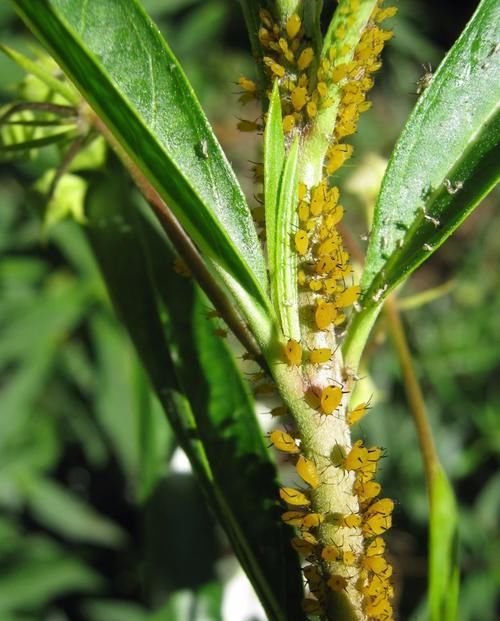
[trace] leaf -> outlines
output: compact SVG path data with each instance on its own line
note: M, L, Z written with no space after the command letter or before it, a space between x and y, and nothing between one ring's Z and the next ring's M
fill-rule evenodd
M49 145L67 142L75 136L74 128L71 129L55 133L38 138L5 144L4 135L2 138L2 144L0 144L0 154L8 154L14 152L23 152L44 147Z
M79 105L80 101L78 94L72 86L63 82L57 78L40 63L35 61L11 48L4 45L0 45L0 50L10 58L27 73L35 76L53 91L59 94L63 97L70 103L75 105Z
M459 588L458 539L458 514L454 494L449 482L443 470L440 466L434 473L430 487L431 496L430 501L430 540L429 544L430 552L429 599L430 615L431 621L455 621L457 617Z
M70 540L111 547L117 547L123 544L126 535L119 527L103 516L99 514L82 500L50 479L38 477L25 484L27 502L34 517L47 528Z
M377 203L361 286L366 290L365 303L372 304L369 299L379 289L386 288L379 302L400 282L406 278L445 241L496 183L500 169L500 152L498 142L500 131L500 117L498 113L500 92L496 45L500 32L498 3L493 0L483 0L473 17L436 72L429 87L424 91L411 115L395 148L387 169Z
M212 131L176 58L136 0L92 0L82 3L78 0L51 0L41 3L17 0L13 2L27 24L48 48L106 125L115 140L168 204L182 225L214 266L251 321L265 331L270 322L269 304L265 291L267 285L264 261L248 207L234 175Z
M148 617L147 611L135 602L122 600L109 600L97 599L84 602L83 607L86 618L92 621L146 621Z
M278 198L279 184L285 159L285 149L279 88L279 81L275 80L272 93L264 135L264 187L267 249L271 284L274 283L274 276L277 268L275 255L278 207Z
M482 0L475 14L434 75L431 85L423 92L397 143L385 174L377 204L361 284L363 288L362 309L353 319L343 346L346 363L355 369L371 328L385 297L406 278L446 240L498 181L500 154L498 143L500 120L498 109L500 97L500 83L496 59L499 29L498 4L495 0Z
M277 513L274 472L249 396L231 355L205 316L207 302L192 281L174 273L172 268L174 257L164 236L151 221L135 212L118 178L113 189L111 179L106 179L91 197L92 204L89 209L90 234L114 301L139 351L180 442L188 455L201 484L268 612L270 620L302 619L300 610L301 580L297 559L289 547L288 529L284 528ZM157 308L157 295L162 302L161 316L165 326L161 323ZM167 397L172 393L178 394L177 401ZM141 244L136 234L139 229L143 237ZM189 401L190 409L186 406L184 393ZM174 409L178 402L183 408Z
M280 179L276 221L275 262L276 271L273 281L273 301L280 317L283 334L289 338L300 340L300 328L298 306L297 266L297 256L293 245L291 232L297 229L298 219L297 209L298 193L298 178L299 142L297 138L291 147Z

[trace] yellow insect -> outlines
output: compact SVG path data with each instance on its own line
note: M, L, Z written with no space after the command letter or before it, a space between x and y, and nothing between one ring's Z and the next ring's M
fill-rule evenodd
M291 102L294 108L297 112L301 111L303 107L307 104L308 98L307 90L305 87L297 86L292 90L290 97Z
M285 26L287 34L290 39L294 39L300 31L301 25L301 18L296 14L292 14L288 19Z
M307 252L309 244L309 239L306 232L302 230L300 230L295 233L294 242L295 240L295 248L297 253L301 256L305 255Z
M316 544L314 544L304 538L294 537L291 541L292 548L301 555L306 557L310 556L314 553L316 548ZM310 533L302 533L306 535Z
M336 562L342 559L342 552L337 546L333 545L328 545L323 548L321 552L321 556L325 561L330 562Z
M281 516L281 520L286 524L291 526L304 527L304 520L307 514L302 511L285 511Z
M295 440L291 435L283 431L279 430L275 430L270 433L270 438L271 442L275 448L283 452L291 454L295 454L300 453L300 449Z
M358 284L350 287L346 289L340 294L335 298L335 306L338 308L342 308L347 307L353 304L357 301L359 297L361 292L361 288Z
M279 491L279 495L283 501L290 505L297 506L306 506L310 505L310 499L302 492L293 488L287 487L282 487Z
M320 399L320 406L323 413L327 415L330 415L337 409L341 402L343 394L341 386L326 386L322 391Z
M253 93L257 91L257 86L255 82L243 76L242 76L238 79L238 83L241 88L245 91Z
M370 543L366 549L365 555L368 557L380 556L384 554L386 545L382 537L379 536L374 539Z
M280 78L284 77L285 73L285 68L281 65L268 56L264 56L263 59L264 64L268 67L275 76Z
M327 584L330 589L335 592L342 592L347 586L347 581L345 577L340 575L335 574L328 579Z
M311 512L306 514L303 519L302 526L304 529L308 530L312 528L316 528L320 526L324 522L325 518L324 514Z
M394 501L389 498L382 498L371 505L366 511L367 515L375 514L379 514L385 516L390 516L394 509Z
M279 417L284 415L288 413L288 409L287 406L283 405L282 406L278 406L272 409L271 409L270 413L272 417Z
M357 406L347 414L347 422L349 426L352 426L361 420L367 413L369 409L369 402L367 403L362 403Z
M354 490L358 496L360 503L364 503L378 496L381 490L381 487L379 483L372 481L367 481L365 482L357 480L354 485Z
M320 484L320 480L318 472L316 467L313 461L308 459L301 455L298 459L296 466L296 470L299 476L309 485L314 489L318 488Z
M333 350L329 348L317 348L309 351L309 362L312 364L324 364L330 361L333 353Z
M295 366L300 366L302 359L302 348L299 342L294 339L289 339L284 347L284 354L287 361L290 365Z
M362 531L364 535L369 537L382 534L389 529L392 525L392 519L390 515L386 516L379 513L375 513L367 516L364 523L362 527Z
M316 325L319 330L326 330L331 324L335 319L337 315L337 310L333 304L328 302L320 301L317 305L315 311L315 321Z
M295 118L293 115L286 115L283 119L283 129L284 133L288 133L294 129L296 123Z
M345 528L357 528L361 527L363 520L361 516L357 514L348 514L343 516L339 520L339 525Z
M366 556L362 559L361 563L362 567L378 575L384 576L389 566L387 562L383 556L378 555L374 556Z
M330 148L327 155L328 155L329 161L328 159L327 170L328 174L333 174L337 170L352 156L353 150L352 145L344 144L337 144Z
M300 55L297 62L298 70L302 71L308 68L312 61L314 57L314 52L313 48L309 47L303 50Z

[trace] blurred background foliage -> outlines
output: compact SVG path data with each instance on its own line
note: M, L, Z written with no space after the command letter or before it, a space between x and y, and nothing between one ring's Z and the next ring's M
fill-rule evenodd
M113 312L81 226L65 217L67 210L84 222L82 179L91 184L93 167L107 165L103 145L96 141L74 163L42 226L43 192L48 187L47 170L56 167L61 153L52 145L17 159L4 160L0 167L0 615L1 621L246 621L264 619L220 529L212 519L125 334ZM500 452L500 383L500 298L498 294L500 219L493 194L415 276L400 297L407 299L404 317L441 459L454 485L460 506L462 587L459 621L494 621L500 589L500 474L498 467ZM399 503L390 542L401 619L425 620L427 505L423 469L413 424L408 412L398 364L382 318L370 343L361 390L373 398L374 408L359 430L368 441L388 447L381 477L386 490ZM256 118L259 110L239 108L234 82L241 74L254 75L239 7L231 0L143 0L147 10L157 22L182 63L250 199L255 204L248 160L259 160L259 138L236 131L236 117ZM357 157L343 175L351 191L343 193L355 237L366 233L364 206L372 172L390 151L416 99L415 86L425 63L437 64L475 9L475 2L408 1L401 3L394 40L387 48L384 67L374 93L374 110L363 117L356 139ZM0 3L0 41L21 51L31 50L33 42L7 3ZM13 99L23 74L7 57L0 57L0 105ZM446 283L450 285L423 306L414 295ZM36 80L26 79L21 89L39 89ZM265 427L270 417L260 416Z

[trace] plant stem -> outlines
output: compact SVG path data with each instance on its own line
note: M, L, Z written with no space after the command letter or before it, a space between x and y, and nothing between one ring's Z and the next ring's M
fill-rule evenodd
M430 496L434 475L440 465L430 425L427 416L423 394L412 363L412 359L402 322L395 298L391 295L387 298L384 308L384 312L388 320L394 343L398 356L403 374L404 383L410 410L414 420L423 457L429 497Z

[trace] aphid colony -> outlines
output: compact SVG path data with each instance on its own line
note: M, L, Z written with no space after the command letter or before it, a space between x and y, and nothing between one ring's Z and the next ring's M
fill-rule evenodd
M295 464L296 473L306 485L305 489L286 487L280 488L280 498L287 507L281 517L285 523L296 528L298 532L291 542L292 546L308 564L303 567L304 577L310 593L303 601L304 612L326 618L326 603L329 591L342 592L347 588L349 581L353 582L362 595L362 608L366 618L372 621L389 621L394 617L391 602L393 596L393 587L391 583L392 567L384 557L385 543L381 536L391 527L394 502L388 498L378 498L382 487L373 480L383 451L380 447L366 448L359 439L339 463L333 460L330 467L340 468L355 475L353 490L359 501L360 512L341 515L333 512L321 513L313 511L314 494L321 483L321 478L313 459L303 456L300 442L295 435L282 430L274 430L270 435L272 446L296 459ZM342 529L343 539L347 542L341 547L333 541L319 540L318 529L326 521ZM360 529L364 538L364 546L361 555L348 548L349 530ZM339 564L351 569L347 576L338 573Z
M297 255L299 292L304 292L310 314L307 322L309 332L328 334L345 322L347 309L357 304L361 287L352 283L352 266L338 227L344 216L344 208L339 202L339 189L328 180L352 155L353 147L342 140L355 132L360 114L371 106L365 97L374 84L372 74L380 68L379 55L393 32L382 29L379 24L396 13L395 7L381 8L382 0L378 0L353 54L344 39L348 29L356 20L361 0L343 0L337 9L340 13L334 40L326 56L318 59L312 44L307 38L301 18L294 13L282 24L276 23L270 11L261 8L258 36L263 50L262 63L269 82L264 90L249 78L240 77L241 99L244 103L259 96L259 90L270 95L270 85L278 80L281 98L284 135L306 136L321 111L337 106L335 128L325 155L323 180L311 187L299 182L297 207L299 228L291 233L290 242ZM279 497L286 508L282 515L283 522L298 529L291 545L307 562L302 571L310 594L303 601L304 612L328 620L328 603L332 593L340 593L355 589L361 599L362 615L368 621L393 621L391 568L384 556L385 544L381 536L391 527L394 502L387 498L378 499L382 489L374 479L383 450L378 447L367 448L360 439L349 450L327 456L326 468L341 468L349 485L348 493L357 500L358 512L338 513L333 506L328 512L317 510L316 496L321 490L325 456L321 456L322 471L318 471L314 452L302 442L298 434L284 429L276 429L270 433L270 444L293 460L296 473L305 484L305 488L281 487ZM351 428L366 415L370 403L363 403L345 413L344 386L334 380L320 389L311 382L304 381L304 400L321 418L336 416ZM282 361L304 378L303 367L319 369L333 361L334 351L326 346L305 350L298 341L290 338L283 346ZM240 120L238 126L241 131L262 131L264 121ZM252 211L257 224L265 223L263 196L259 195L260 206ZM274 385L265 380L255 388L258 395L273 392ZM255 181L263 181L262 164L252 164ZM273 418L288 413L286 405L271 410ZM348 543L351 536L363 542L351 548ZM331 525L334 529L324 530L324 525Z

